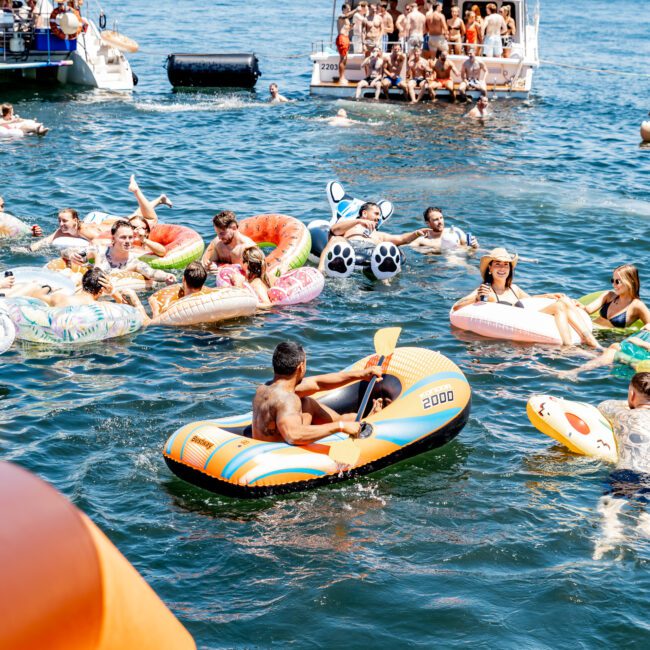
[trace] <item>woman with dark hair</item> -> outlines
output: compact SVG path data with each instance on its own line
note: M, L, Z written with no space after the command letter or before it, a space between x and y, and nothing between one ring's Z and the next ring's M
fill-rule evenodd
M167 252L165 246L160 243L152 241L150 238L151 229L147 220L140 216L133 216L128 220L134 231L134 246L144 249L144 253L150 253L160 257L164 256Z
M456 302L453 307L454 311L477 302L492 302L519 308L525 308L522 300L532 297L513 283L514 271L518 261L518 254L510 254L505 248L496 248L481 258L480 267L483 283L469 295ZM539 311L553 316L563 345L572 345L571 329L577 332L583 342L592 347L601 348L591 332L585 331L581 321L578 309L573 302L563 294L542 294L534 297L545 298L552 298L555 302Z

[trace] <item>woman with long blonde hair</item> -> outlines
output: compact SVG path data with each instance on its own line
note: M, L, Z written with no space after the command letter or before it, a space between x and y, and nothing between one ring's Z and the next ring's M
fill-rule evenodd
M582 308L590 314L598 311L598 316L595 321L598 326L610 328L624 328L639 320L646 326L650 321L650 310L640 298L640 281L637 268L630 264L625 264L614 269L611 280L612 289L604 293L598 298Z

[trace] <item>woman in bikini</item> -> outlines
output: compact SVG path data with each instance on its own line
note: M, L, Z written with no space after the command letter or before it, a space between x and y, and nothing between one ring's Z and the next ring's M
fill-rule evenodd
M507 27L506 33L502 36L503 52L503 58L509 58L512 50L513 39L516 34L516 25L515 21L511 16L511 7L507 5L503 5L500 10Z
M491 302L521 308L525 308L522 300L531 297L513 282L515 268L518 261L518 254L511 255L505 248L497 248L481 258L480 267L483 283L474 291L454 304L453 311L477 302ZM542 294L534 297L547 298L553 298L555 302L539 311L552 315L555 319L560 336L563 345L572 345L571 329L575 330L586 345L601 349L600 345L589 331L584 331L579 314L578 309L570 299L563 294Z
M650 310L640 298L640 282L637 268L633 265L625 264L614 269L611 280L612 290L606 292L588 305L580 307L590 314L598 312L598 316L594 322L598 325L608 328L626 328L639 319L646 325L650 322Z
M462 45L465 35L465 25L460 18L459 9L457 6L452 6L451 11L451 18L447 20L448 32L447 41L455 54L462 54Z

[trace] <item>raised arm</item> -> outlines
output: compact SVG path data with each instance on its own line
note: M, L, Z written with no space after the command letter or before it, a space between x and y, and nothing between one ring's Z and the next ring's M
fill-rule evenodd
M331 234L338 236L344 236L347 231L356 226L360 224L364 226L364 227L368 227L374 225L369 220L363 219L344 219L339 221L331 227Z
M296 394L300 397L306 397L324 390L332 390L356 381L369 380L375 375L380 382L382 373L380 366L372 366L367 368L343 371L305 378L301 382L295 389Z
M412 232L399 235L395 235L384 233L376 233L382 241L395 244L396 246L400 246L409 244L425 234L422 230L417 230Z

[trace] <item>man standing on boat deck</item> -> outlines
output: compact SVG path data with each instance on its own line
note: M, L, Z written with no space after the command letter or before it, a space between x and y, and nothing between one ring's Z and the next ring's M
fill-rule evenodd
M428 50L432 58L437 58L439 52L447 49L447 44L448 28L446 18L442 12L443 6L441 3L436 3L426 17L426 31L428 35Z
M365 45L366 47L366 56L377 46L383 52L382 42L383 26L383 22L378 12L378 3L369 5L369 12L367 20Z
M258 387L253 400L252 433L254 439L270 442L286 442L293 445L309 444L339 431L356 438L361 430L361 422L355 422L356 413L340 414L310 396L320 391L336 389L358 381L368 381L375 377L381 382L382 368L377 366L310 377L306 377L306 355L301 345L287 341L276 345L272 360L274 376L271 382Z
M382 49L385 53L389 51L389 40L391 40L395 29L394 23L391 15L387 10L387 4L383 2L379 5L378 14L382 21Z
M216 271L219 264L242 264L242 257L245 249L257 246L253 240L239 232L235 214L230 211L224 211L217 214L213 219L214 228L217 235L208 246L202 257L201 262L208 271Z
M356 13L352 16L352 48L354 54L365 53L364 47L365 35L367 24L368 4L366 0L362 0L356 9Z
M418 7L414 2L406 7L407 12L406 17L407 33L407 37L409 49L416 47L422 48L426 22L425 16L419 11Z
M502 15L497 12L497 6L493 3L489 3L486 9L488 16L484 19L482 28L483 42L483 56L488 57L501 57L503 53L502 36L506 34L508 30L507 25Z
M351 27L351 23L350 18L354 16L359 8L352 10L349 4L342 4L342 12L338 17L337 21L338 35L336 39L336 46L340 57L338 70L339 70L338 79L334 79L340 84L347 85L348 81L345 77L345 72L350 44L349 34Z

